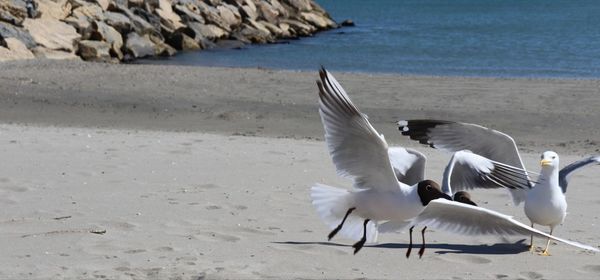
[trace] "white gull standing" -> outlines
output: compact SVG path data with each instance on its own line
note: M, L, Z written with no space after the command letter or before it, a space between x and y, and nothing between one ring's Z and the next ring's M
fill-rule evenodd
M317 82L319 89L319 111L325 130L325 140L339 175L353 180L354 190L350 191L321 184L317 184L311 188L311 197L318 214L332 230L328 237L332 238L337 234L359 241L354 244L354 253L358 252L366 242L376 242L379 223L391 222L425 226L422 232L423 243L418 255L422 256L425 247L424 232L428 226L459 234L532 235L549 238L582 248L597 251L595 248L549 235L518 222L508 216L487 209L452 201L450 197L441 191L438 184L430 180L423 180L410 186L398 181L391 163L387 142L370 124L366 116L359 111L340 85L330 73L323 69ZM412 235L407 254L409 256L412 244Z

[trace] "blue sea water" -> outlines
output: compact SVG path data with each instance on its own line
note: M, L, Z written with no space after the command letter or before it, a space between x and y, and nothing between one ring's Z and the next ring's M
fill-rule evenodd
M158 63L212 66L257 67L284 69L315 70L321 65L336 71L397 73L427 75L521 77L572 77L585 78L600 77L600 1L596 0L382 0L375 1L356 0L317 0L337 22L350 18L356 23L356 27L347 27L320 33L313 37L293 40L288 44L254 45L241 50L219 50L184 53L169 59L151 62Z

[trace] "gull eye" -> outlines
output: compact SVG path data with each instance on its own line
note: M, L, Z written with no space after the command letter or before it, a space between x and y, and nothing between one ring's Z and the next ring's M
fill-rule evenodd
M426 189L427 191L431 191L432 190L432 186L430 185L426 185Z
M553 156L552 159L555 159L556 157L557 156Z

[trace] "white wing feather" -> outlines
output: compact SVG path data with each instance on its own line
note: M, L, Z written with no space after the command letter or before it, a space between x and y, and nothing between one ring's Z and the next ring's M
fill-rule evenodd
M421 153L413 149L398 147L390 147L388 150L388 154L395 174L398 181L411 186L423 180L425 176L426 156Z
M462 150L469 150L473 152L489 159L525 170L524 166L515 142L513 138L506 134L489 128L474 124L447 121L437 120L404 120L398 122L399 128L402 134L422 143L447 152L454 152ZM525 200L526 194L525 190L515 189L510 189L514 204L518 205Z
M320 104L319 111L325 130L325 139L330 153L339 175L354 180L354 187L362 189L375 188L384 190L399 191L399 183L396 178L389 159L387 141L372 126L367 119L366 115L362 114L352 102L344 90L330 73L323 69L319 72L321 80L317 82L320 92Z
M534 235L538 237L548 238L573 246L592 251L599 252L598 248L553 236L528 226L515 220L511 217L488 209L442 199L437 199L430 202L423 212L413 220L413 224L417 225L421 225L453 233L464 235Z
M465 150L461 151L455 152L445 169L442 184L442 191L450 195L454 192L467 189L468 190L476 188L513 188L526 189L530 188L530 182L526 172L523 170L497 162Z

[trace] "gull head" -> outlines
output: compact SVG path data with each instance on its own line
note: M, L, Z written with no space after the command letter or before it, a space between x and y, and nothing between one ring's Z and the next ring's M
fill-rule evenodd
M559 159L558 154L552 151L547 151L543 153L542 152L541 159L540 163L542 167L543 168L558 168L559 164Z
M423 205L424 206L428 205L429 202L436 199L443 198L448 200L452 200L452 198L446 194L442 192L440 186L435 182L431 180L425 180L417 183L417 192Z
M455 193L453 199L454 201L466 204L468 204L473 206L477 206L477 204L472 201L469 193L464 191L460 191Z

